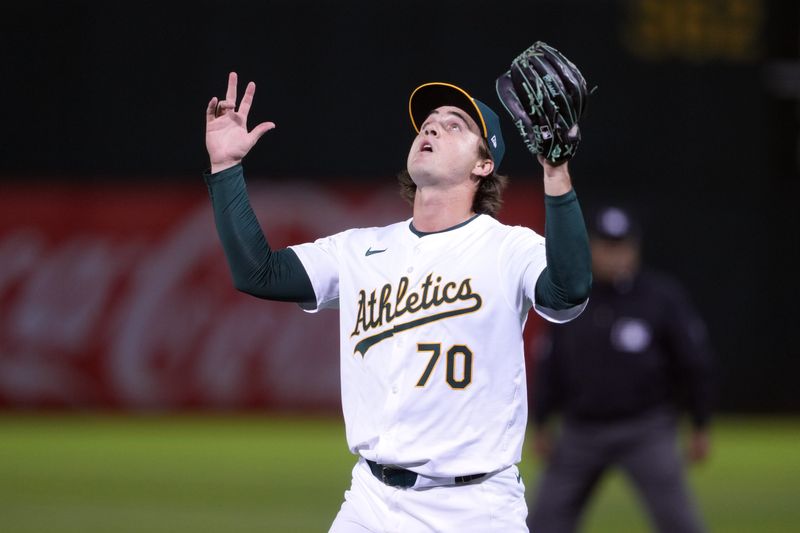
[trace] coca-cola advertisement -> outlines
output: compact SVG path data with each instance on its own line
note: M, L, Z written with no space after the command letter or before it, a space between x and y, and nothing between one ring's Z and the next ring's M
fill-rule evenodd
M196 186L172 184L140 186L129 184L108 186L52 184L13 185L0 199L0 406L14 408L99 408L132 410L243 409L337 410L339 402L337 311L308 314L295 304L263 300L235 291L215 228L212 210L202 178ZM382 225L409 218L411 213L390 179L373 188L323 185L313 182L250 179L248 189L253 207L273 249L308 241L349 228ZM541 195L535 188L518 185L508 196L500 218L507 223L524 224L541 232ZM529 340L540 325L535 317L526 326Z

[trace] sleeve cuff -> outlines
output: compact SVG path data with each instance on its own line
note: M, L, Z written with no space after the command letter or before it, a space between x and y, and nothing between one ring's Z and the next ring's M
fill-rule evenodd
M230 179L242 173L242 164L240 163L216 173L211 173L209 168L203 172L203 177L207 184L211 185L217 183Z
M577 305L564 309L556 310L534 303L534 310L541 316L550 322L557 323L563 323L568 322L579 316L584 310L588 304L588 298Z
M546 205L553 206L558 206L566 204L577 201L577 195L573 187L566 193L562 195L554 196L545 194L544 199Z

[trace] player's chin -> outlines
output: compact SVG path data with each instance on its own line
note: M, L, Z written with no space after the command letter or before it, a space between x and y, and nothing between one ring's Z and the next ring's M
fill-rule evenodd
M413 151L408 155L407 162L407 169L410 174L413 174L418 168L422 162L420 156L420 152Z
M436 168L434 161L433 154L430 152L414 152L409 155L407 162L407 169L409 174L416 183L415 175L421 178L428 176L435 172Z
M417 165L409 164L406 168L411 179L417 187L425 186L435 182L436 181L436 177L429 165Z

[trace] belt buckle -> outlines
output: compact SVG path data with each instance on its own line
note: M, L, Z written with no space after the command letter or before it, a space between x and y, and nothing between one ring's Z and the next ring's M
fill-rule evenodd
M389 477L388 479L387 472L391 470L387 467L383 465L381 465L381 479L383 483L389 485Z

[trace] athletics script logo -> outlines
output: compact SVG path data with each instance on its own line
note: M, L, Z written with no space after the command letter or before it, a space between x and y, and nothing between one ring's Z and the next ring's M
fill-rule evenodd
M355 326L350 336L351 338L385 326L391 326L362 339L355 346L354 353L359 353L364 356L369 348L387 338L422 325L477 311L482 306L482 300L479 294L472 291L470 278L457 282L451 281L442 283L442 278L430 272L418 290L409 290L409 278L401 277L396 289L392 283L385 284L380 290L374 289L368 296L365 290L359 291L357 316ZM399 323L393 323L406 314L410 318L417 313L432 308L444 308L439 312Z

